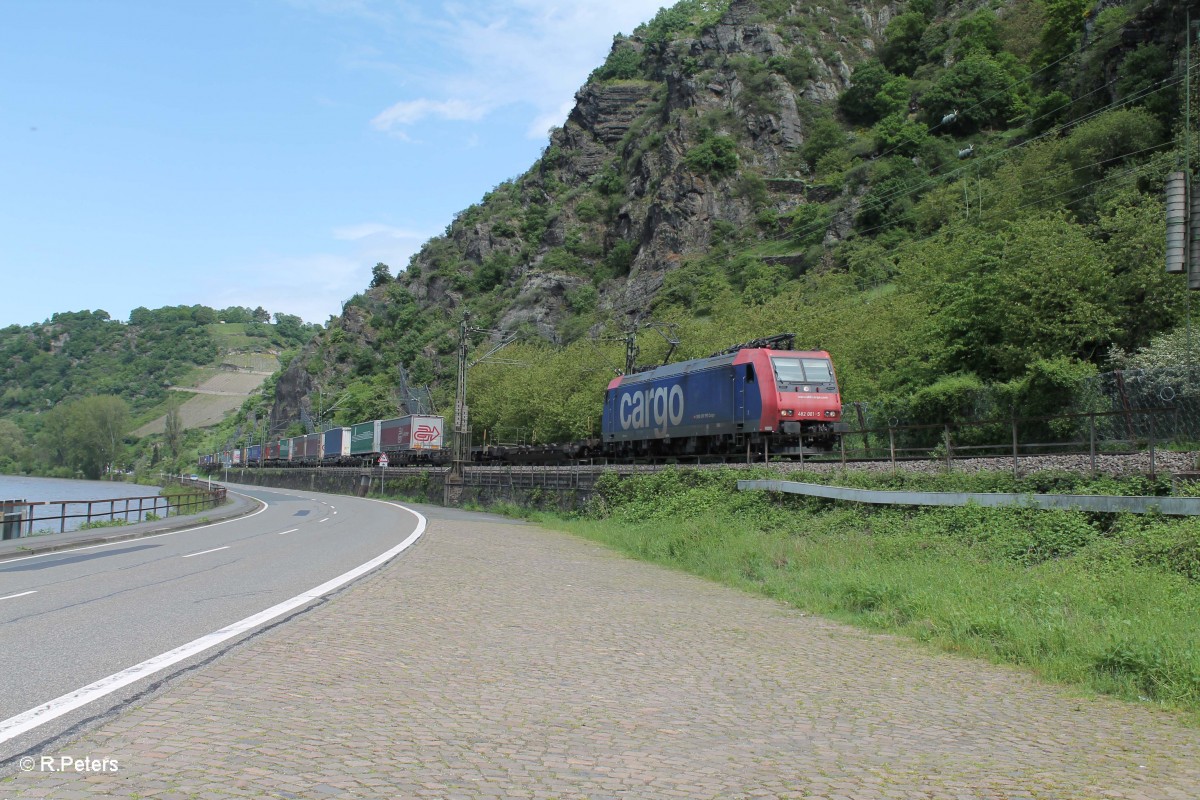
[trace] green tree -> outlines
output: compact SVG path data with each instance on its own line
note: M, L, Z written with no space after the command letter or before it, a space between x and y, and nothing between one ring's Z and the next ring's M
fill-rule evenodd
M852 121L870 124L879 119L884 112L877 97L886 83L894 77L878 60L869 60L857 66L852 73L851 86L838 97L838 108Z
M379 373L370 377L359 377L350 382L338 400L336 412L336 419L339 424L346 425L372 419L384 419L397 416L397 405L394 393L394 381L385 373Z
M1058 214L1013 220L994 233L955 224L947 227L936 236L905 248L898 262L903 284L933 311L930 334L942 345L941 365L942 372L971 372L986 380L1009 380L1025 373L1027 366L1040 359L1068 356L1092 361L1115 333L1118 317L1114 307L1113 276L1101 246L1087 237L1085 229Z
M974 52L942 74L921 100L932 121L938 121L947 113L958 109L958 124L969 129L1003 126L1016 110L1016 99L1011 88L1012 78L998 62L986 53Z
M1094 6L1094 0L1039 0L1043 14L1044 22L1041 34L1040 56L1043 63L1050 63L1056 61L1072 52L1076 47L1089 11Z
M835 120L827 116L822 116L814 121L807 132L807 136L801 150L801 154L810 167L815 167L816 163L828 152L845 144L847 140L847 133Z
M880 61L893 73L911 76L918 66L925 62L925 54L920 42L928 24L922 13L909 12L897 16L890 21L885 30L886 41L880 51Z
M0 419L0 474L11 474L23 472L27 469L31 454L26 434L20 427L10 420Z
M590 80L598 81L613 80L626 80L640 77L643 67L641 54L629 41L618 38L603 65L592 73Z
M1161 45L1145 44L1126 56L1119 66L1116 89L1122 99L1136 99L1137 103L1144 106L1162 121L1169 121L1178 110L1180 99L1179 85L1165 85L1171 74L1172 66L1168 50Z
M985 8L961 20L955 30L956 45L954 51L955 58L960 59L974 52L993 54L1000 50L1001 44L998 21L995 15L990 9Z
M392 282L393 278L387 265L379 261L372 269L372 278L370 284L370 288L377 288Z
M80 399L57 407L46 413L39 439L39 446L50 464L81 472L88 478L99 478L107 467L114 465L123 449L125 436L129 427L129 407L122 398L111 396L93 396Z
M183 429L178 407L174 402L167 412L164 427L164 443L173 461L178 460L183 439Z
M685 162L692 170L718 177L726 176L736 170L738 163L737 147L734 141L726 136L715 134L709 136L687 152Z

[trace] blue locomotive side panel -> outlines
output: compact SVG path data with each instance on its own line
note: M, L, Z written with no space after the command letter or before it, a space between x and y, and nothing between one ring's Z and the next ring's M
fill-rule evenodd
M733 357L721 357L674 364L614 381L607 392L602 423L603 441L608 442L625 442L658 439L726 435L757 429L762 405L757 381L745 381L745 366L731 364Z

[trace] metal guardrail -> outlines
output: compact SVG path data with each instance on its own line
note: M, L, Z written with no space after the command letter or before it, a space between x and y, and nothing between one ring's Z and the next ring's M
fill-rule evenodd
M1075 510L1100 513L1117 513L1122 512L1138 514L1155 513L1174 516L1200 516L1200 498L1133 496L1069 495L998 493L930 492L869 490L780 480L738 480L738 491L771 491L870 504L928 506L962 506L974 504L986 507L1020 507L1061 510Z
M171 496L162 495L91 500L37 501L13 500L0 502L0 513L2 520L0 535L4 539L22 538L42 533L61 533L76 527L75 523L81 520L80 525L117 520L130 524L146 521L149 514L159 518L194 513L223 504L226 499L225 487L217 487Z

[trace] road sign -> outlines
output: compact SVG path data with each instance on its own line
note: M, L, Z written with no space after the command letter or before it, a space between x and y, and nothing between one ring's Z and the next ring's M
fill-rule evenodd
M378 465L383 468L388 467L389 463L388 455L382 453L379 458Z

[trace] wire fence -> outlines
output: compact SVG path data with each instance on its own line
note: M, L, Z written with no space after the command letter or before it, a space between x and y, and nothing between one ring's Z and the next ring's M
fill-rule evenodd
M916 412L902 403L858 402L843 404L843 419L850 427L850 446L876 455L886 446L926 454L956 446L959 451L1009 452L1014 445L1021 450L1040 450L1044 452L1127 452L1145 449L1152 443L1158 446L1187 447L1200 443L1200 367L1178 367L1161 369L1116 371L1097 375L1072 388L1063 387L1060 394L1045 392L1032 403L1039 409L1053 409L1053 413L1033 413L1013 405L1010 396L990 387L962 393L952 408L940 407L935 414Z
M1058 395L1039 396L1037 406L1057 406L1063 413L1022 414L1001 391L985 388L964 393L952 411L935 420L921 419L901 403L857 402L843 404L843 419L850 429L841 437L840 450L827 457L840 459L943 460L949 465L957 458L981 456L1012 457L1015 471L1020 457L1033 455L1070 454L1090 456L1094 471L1098 455L1149 452L1150 471L1154 473L1156 449L1200 449L1200 367L1176 367L1159 369L1115 371L1094 376Z

